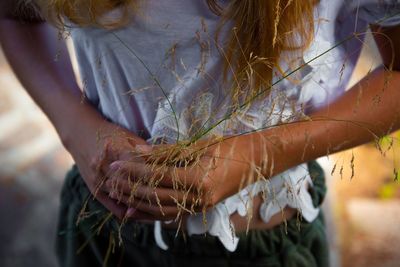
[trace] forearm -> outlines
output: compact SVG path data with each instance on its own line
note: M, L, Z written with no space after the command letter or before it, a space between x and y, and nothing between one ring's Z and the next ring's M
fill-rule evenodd
M49 118L57 130L63 141L67 140L71 130L78 128L80 122L97 124L103 118L90 105L82 103L81 91L77 85L66 47L63 40L59 40L56 30L46 23L26 23L9 18L0 18L0 42L7 58L15 73L29 94Z
M389 72L380 67L358 83L335 102L310 115L310 120L283 125L270 130L263 131L259 140L263 146L271 147L270 151L274 160L274 167L273 174L279 173L289 168L316 158L356 146L373 140L400 128L400 72ZM270 162L267 166L271 166Z

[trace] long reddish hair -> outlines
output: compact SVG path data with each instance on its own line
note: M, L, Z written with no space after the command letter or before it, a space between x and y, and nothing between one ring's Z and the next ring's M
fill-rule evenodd
M277 66L278 61L283 51L292 50L304 51L312 41L314 36L314 8L318 0L231 0L227 6L223 8L218 4L218 0L206 0L210 10L221 17L221 26L228 21L233 21L234 25L229 41L224 49L226 63L224 69L224 77L230 72L235 78L237 89L250 88L250 92L256 93L269 87L271 82L273 68ZM117 27L127 22L133 13L139 9L138 0L36 0L47 18L60 26L63 25L63 18L66 17L77 25L96 25L104 27ZM103 14L117 7L123 11L121 17L114 21L105 22L100 20Z

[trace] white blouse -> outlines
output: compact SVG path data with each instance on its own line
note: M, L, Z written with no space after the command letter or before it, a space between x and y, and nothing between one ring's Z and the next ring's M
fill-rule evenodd
M178 137L182 140L191 138L199 130L210 127L231 111L231 100L227 87L222 81L223 57L221 53L225 34L230 30L230 24L226 25L217 44L214 37L220 18L210 11L205 1L168 0L164 1L146 0L139 12L128 26L114 30L91 27L72 27L71 31L86 96L104 116L132 131L152 143L164 142L173 143ZM305 63L304 67L286 79L282 79L284 73L276 71L273 80L275 84L267 98L256 100L240 113L221 124L207 135L232 135L296 120L303 111L301 107L305 104L320 106L333 100L343 92L348 82L361 49L363 34L353 39L354 33L366 32L368 23L378 23L389 26L400 23L400 0L321 0L315 11L315 40L305 54L300 56L286 52L281 56L280 65L285 74ZM319 209L314 206L306 187L312 183L306 164L301 164L270 179L257 182L221 202L206 213L207 225L203 224L203 214L191 215L187 221L188 234L202 234L206 232L218 237L227 250L234 251L239 243L229 220L231 214L235 212L245 217L252 204L251 198L263 191L266 197L259 211L263 221L268 222L272 216L287 206L298 209L306 221L311 222L317 217ZM155 240L162 249L169 248L162 239L160 222L155 223ZM107 15L118 16L118 9ZM220 0L224 6L230 0Z

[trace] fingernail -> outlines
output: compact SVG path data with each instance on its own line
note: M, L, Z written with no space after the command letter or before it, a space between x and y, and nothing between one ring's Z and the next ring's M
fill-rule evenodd
M119 170L120 169L122 165L121 162L117 161L116 161L110 164L110 170L115 171Z
M136 147L135 147L138 152L141 153L150 153L152 150L152 146L148 145L136 145Z
M110 198L113 199L117 199L118 197L116 192L110 192L109 195Z
M129 217L133 215L136 211L136 209L134 208L128 208L126 215Z

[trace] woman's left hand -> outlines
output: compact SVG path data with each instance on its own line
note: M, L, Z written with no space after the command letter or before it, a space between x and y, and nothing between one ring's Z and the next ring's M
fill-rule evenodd
M237 193L240 189L253 182L262 173L259 167L260 158L253 158L252 155L262 155L261 147L253 139L257 134L251 134L220 140L209 140L197 142L194 146L190 146L189 149L177 149L172 145L163 145L153 146L152 151L147 151L147 156L150 160L146 163L131 161L117 161L112 164L114 175L105 184L104 190L109 193L111 198L117 199L130 207L127 213L128 217L137 220L173 220L183 215L204 210L213 206L227 197ZM171 156L176 151L180 151L180 156L172 156L173 159L180 158L179 162L171 160Z

